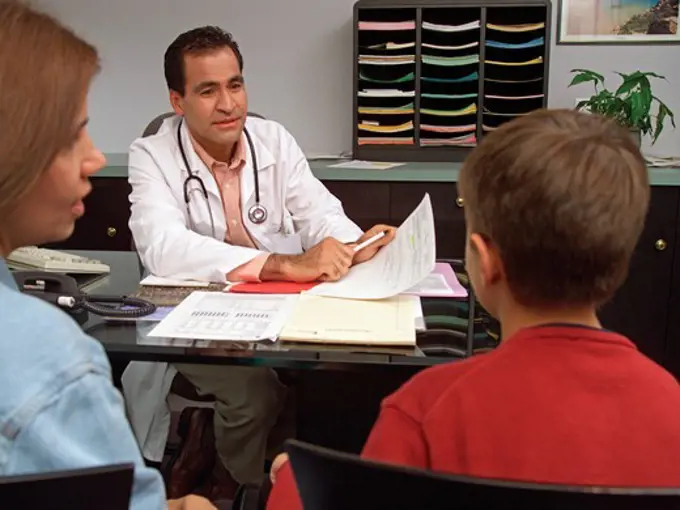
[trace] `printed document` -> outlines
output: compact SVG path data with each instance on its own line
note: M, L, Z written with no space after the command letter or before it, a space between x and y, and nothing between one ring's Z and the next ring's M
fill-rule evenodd
M371 260L352 267L344 278L336 282L323 283L309 290L308 294L356 299L380 299L389 298L404 292L424 280L435 269L436 257L435 232L433 212L430 198L427 193L421 202L397 230L395 238L378 252Z
M153 337L196 339L205 340L248 341L275 340L292 312L299 295L250 295L195 291L185 299L148 334Z

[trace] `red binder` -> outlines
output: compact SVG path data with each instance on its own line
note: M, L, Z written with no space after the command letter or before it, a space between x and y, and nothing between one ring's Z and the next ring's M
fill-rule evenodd
M266 282L243 282L237 283L229 288L229 292L236 293L263 294L298 294L304 291L312 288L319 284L319 282L300 283L284 281L270 281Z

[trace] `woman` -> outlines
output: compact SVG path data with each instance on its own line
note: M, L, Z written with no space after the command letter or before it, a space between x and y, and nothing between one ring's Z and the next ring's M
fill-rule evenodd
M167 503L160 473L145 466L125 416L120 395L111 383L109 363L100 344L85 335L69 317L53 306L18 292L4 259L10 252L19 247L63 240L71 235L76 220L84 214L83 200L91 188L88 178L105 164L104 156L94 146L87 132L87 92L99 66L96 50L50 17L30 9L17 2L0 1L0 187L0 390L0 476L64 470L127 462L136 464L131 509L185 508L189 509L214 508L206 500L193 496Z

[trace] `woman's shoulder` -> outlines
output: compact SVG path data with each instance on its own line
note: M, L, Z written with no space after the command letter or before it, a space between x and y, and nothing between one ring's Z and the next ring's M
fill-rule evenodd
M87 372L95 372L110 377L110 368L106 355L100 343L85 334L75 321L57 307L36 298L0 285L0 402L12 389L19 393L40 391L41 386L66 385L80 374Z

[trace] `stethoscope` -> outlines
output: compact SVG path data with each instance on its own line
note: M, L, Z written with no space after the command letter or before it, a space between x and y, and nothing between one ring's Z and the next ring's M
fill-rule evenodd
M189 206L191 189L188 187L193 179L197 182L207 204L209 213L213 237L215 237L215 226L212 212L208 197L207 189L202 179L197 173L193 173L189 165L182 141L181 133L182 119L179 124L177 130L177 140L180 152L188 175L184 182L183 189L185 203L190 216L190 210ZM253 142L250 134L244 126L244 131L250 151L253 166L255 194L255 204L250 207L247 214L249 220L253 223L258 225L262 224L266 221L268 214L267 210L260 202L258 167L256 155Z

